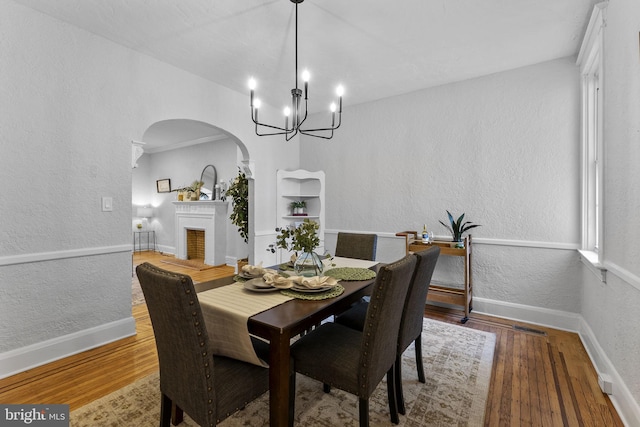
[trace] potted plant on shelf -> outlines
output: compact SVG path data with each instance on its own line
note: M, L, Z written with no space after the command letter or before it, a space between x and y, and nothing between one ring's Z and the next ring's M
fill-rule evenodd
M319 223L306 218L298 227L290 226L277 229L280 233L277 235L276 246L285 250L294 252L295 258L293 264L296 274L304 276L312 276L321 275L323 267L321 259L314 251L318 246L320 242L317 232L319 228Z
M171 192L178 192L178 201L196 201L200 199L200 190L204 183L196 179L190 186L172 189Z
M447 210L448 220L449 218L449 224L447 224L441 220L439 222L449 230L453 237L454 247L459 248L464 248L463 235L465 233L469 230L476 227L481 226L478 224L474 224L468 221L463 223L464 218L465 214L464 213L456 220L454 220L454 216Z
M292 201L290 205L293 217L294 216L301 216L305 215L304 209L306 208L306 203L303 199L302 201Z

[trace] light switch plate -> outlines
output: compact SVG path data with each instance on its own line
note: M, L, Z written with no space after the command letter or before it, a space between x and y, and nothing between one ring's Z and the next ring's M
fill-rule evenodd
M112 197L109 197L105 196L103 197L102 198L102 211L104 212L108 212L113 211L113 201Z

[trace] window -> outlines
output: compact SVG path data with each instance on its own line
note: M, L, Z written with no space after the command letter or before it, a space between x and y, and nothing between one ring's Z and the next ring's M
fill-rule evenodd
M577 62L580 67L582 82L582 112L581 117L582 163L582 232L581 253L588 262L598 269L602 271L603 253L603 157L604 150L603 131L603 45L604 29L606 21L605 14L607 3L600 3L595 6L579 53Z

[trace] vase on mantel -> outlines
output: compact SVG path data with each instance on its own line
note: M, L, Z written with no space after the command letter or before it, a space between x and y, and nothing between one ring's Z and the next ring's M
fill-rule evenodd
M322 262L320 258L315 252L311 251L312 252L304 252L299 255L296 259L294 263L294 270L296 275L308 277L316 276L320 276L322 274L323 266Z

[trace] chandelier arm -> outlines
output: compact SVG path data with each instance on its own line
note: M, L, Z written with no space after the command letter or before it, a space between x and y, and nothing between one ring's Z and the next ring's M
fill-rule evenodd
M292 128L290 129L286 127L282 127L271 125L264 123L258 121L255 117L253 113L253 108L252 111L251 117L253 122L256 126L256 133L258 134L257 128L260 126L266 127L278 130L282 132L263 134L264 135L276 135L293 132L296 129Z
M310 132L328 131L332 131L337 129L340 127L341 123L341 113L339 113L338 116L338 124L330 127L323 128L303 129L299 129L301 133Z
M289 133L285 133L285 139L286 141L290 141L292 139L298 134L298 130L296 128L294 131Z
M333 135L333 129L327 129L331 131L330 136L320 135L321 134L309 133L312 132L316 131L314 130L304 130L300 129L300 133L307 136L325 139L332 139Z

